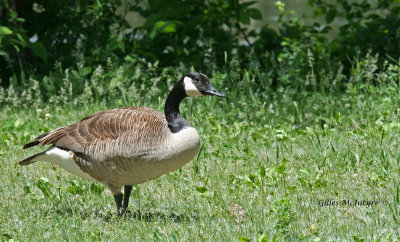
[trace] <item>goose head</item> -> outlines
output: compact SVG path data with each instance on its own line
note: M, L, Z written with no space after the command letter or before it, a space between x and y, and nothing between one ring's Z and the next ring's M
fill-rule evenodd
M210 96L225 97L225 95L216 90L216 89L210 82L207 76L201 73L187 73L182 79L182 83L184 87L185 92L187 96L204 96L208 95Z

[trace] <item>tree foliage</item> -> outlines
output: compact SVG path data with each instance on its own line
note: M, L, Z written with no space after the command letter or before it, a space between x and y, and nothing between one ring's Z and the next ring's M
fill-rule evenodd
M221 0L173 0L169 1L157 0L126 0L122 1L102 0L53 1L49 0L0 0L0 60L2 85L7 86L10 81L23 81L28 75L41 77L60 69L71 68L79 68L82 75L87 75L93 72L97 66L109 63L138 62L158 62L160 67L171 66L194 66L200 70L206 68L211 69L225 66L228 60L237 59L241 66L257 66L263 71L280 72L274 65L279 62L290 62L299 67L297 72L308 73L311 65L304 60L311 55L315 62L313 68L334 68L339 65L334 63L344 63L346 69L348 61L358 56L363 56L370 51L379 55L382 59L400 57L400 8L397 0L357 1L347 1L307 0L308 5L313 9L312 24L307 24L291 10L286 9L285 4L277 0L276 5L279 10L279 29L275 30L267 24L258 29L250 29L251 21L263 19L261 12L256 6L257 1ZM336 18L344 21L339 32L332 40L327 37ZM143 18L143 23L128 24L127 12L134 12ZM285 80L276 80L271 84L276 86L284 84Z

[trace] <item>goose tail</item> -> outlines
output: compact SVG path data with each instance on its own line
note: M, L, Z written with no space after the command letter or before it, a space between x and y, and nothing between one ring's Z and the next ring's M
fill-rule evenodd
M18 164L22 166L28 165L37 161L38 160L34 159L44 154L46 152L43 152L36 154L25 159L19 162Z

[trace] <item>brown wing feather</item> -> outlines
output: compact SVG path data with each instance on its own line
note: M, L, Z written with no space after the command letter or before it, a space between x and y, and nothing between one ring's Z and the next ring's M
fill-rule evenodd
M25 145L24 148L28 148L37 145L45 145L52 144L62 148L94 157L95 156L99 159L116 156L126 155L128 149L134 148L143 150L154 145L154 136L161 137L167 126L164 114L152 109L140 107L130 107L128 108L119 108L100 112L92 114L84 118L80 121L74 124L60 128L38 137L32 142Z

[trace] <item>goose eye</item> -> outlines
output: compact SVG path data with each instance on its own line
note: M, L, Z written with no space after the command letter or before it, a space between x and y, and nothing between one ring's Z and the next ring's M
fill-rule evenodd
M200 82L200 78L196 77L194 80L198 82L199 80Z

